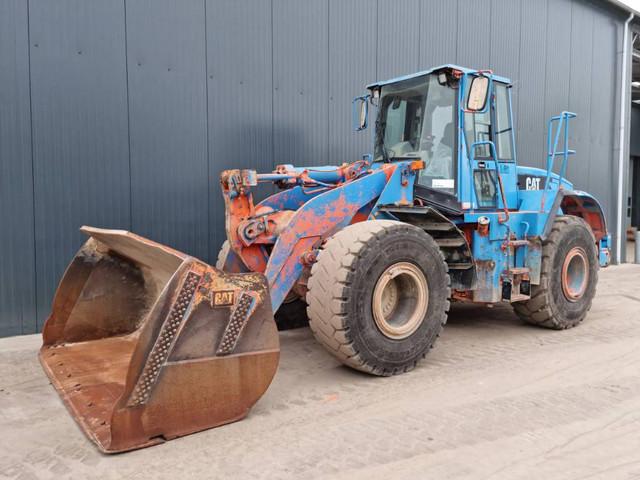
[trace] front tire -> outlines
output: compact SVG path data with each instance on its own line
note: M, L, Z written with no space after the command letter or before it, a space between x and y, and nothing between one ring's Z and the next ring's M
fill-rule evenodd
M583 321L591 307L596 288L599 265L595 239L589 225L581 218L573 216L560 216L555 219L551 233L543 245L540 284L532 286L530 300L512 304L516 314L527 323L547 328L559 330L571 328Z
M317 340L342 363L358 370L378 375L387 376L409 371L422 359L433 345L446 322L451 290L447 264L438 246L432 238L420 228L400 222L385 220L373 220L350 225L329 239L319 253L317 262L312 267L307 296L309 324Z

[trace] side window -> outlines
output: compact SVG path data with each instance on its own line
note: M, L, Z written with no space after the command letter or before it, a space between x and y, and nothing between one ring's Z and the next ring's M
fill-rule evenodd
M384 141L386 145L394 145L404 140L404 134L406 119L406 112L407 102L404 100L396 102L391 102L387 107L388 110L386 126L384 134Z
M472 143L491 140L492 131L491 122L491 113L489 108L485 113L465 113L465 139L467 144L468 154L476 159L487 159L491 158L491 150L489 145L485 145L477 146L474 152L471 152ZM468 100L470 86L472 82L470 80L465 87L465 106Z
M471 149L472 143L491 140L491 118L489 108L486 113L465 113L465 135L468 148ZM476 147L474 154L475 159L481 158L486 159L491 157L491 150L489 145L481 145Z
M420 130L422 123L422 99L419 97L412 97L404 99L397 97L387 105L386 122L384 129L384 143L390 151L389 153L393 155L404 155L410 152L414 152L419 148Z
M474 170L474 184L478 202L478 206L481 208L490 207L496 207L496 180L493 170Z
M446 106L436 106L431 117L431 137L432 135L434 145L443 144L453 148L455 141L455 130L453 127L455 120L453 105L448 105ZM425 121L425 130L427 125Z
M498 159L504 161L513 161L512 140L512 127L510 121L507 86L494 82L496 103L495 106L495 117L496 121L495 136L495 142Z

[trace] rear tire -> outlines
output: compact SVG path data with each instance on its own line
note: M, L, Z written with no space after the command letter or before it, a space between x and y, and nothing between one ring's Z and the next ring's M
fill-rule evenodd
M543 245L540 284L531 286L531 298L526 301L512 304L516 314L527 323L547 328L559 330L571 328L579 324L586 316L591 307L596 288L599 267L597 250L594 236L588 224L581 218L573 216L560 216L555 219L551 233Z
M308 304L303 300L299 298L283 302L278 310L274 315L277 327L281 331L304 327L309 323L306 310ZM224 266L226 262L227 256L230 250L229 240L225 240L222 245L217 257L216 266L217 269L224 270Z
M451 290L447 264L438 246L432 238L420 228L405 223L386 220L373 220L348 226L329 239L319 253L317 262L312 266L307 295L309 324L316 338L326 349L343 363L358 370L378 375L387 376L409 371L422 359L433 345L446 322Z

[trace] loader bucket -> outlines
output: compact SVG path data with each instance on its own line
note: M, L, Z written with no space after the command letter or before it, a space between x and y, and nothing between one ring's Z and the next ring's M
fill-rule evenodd
M44 326L43 343L39 356L44 369L74 418L88 436L104 452L119 452L153 445L169 439L238 420L244 417L269 386L277 367L279 356L279 343L265 276L256 273L228 274L175 250L125 231L82 227L82 231L90 236L66 270L53 301L52 312Z

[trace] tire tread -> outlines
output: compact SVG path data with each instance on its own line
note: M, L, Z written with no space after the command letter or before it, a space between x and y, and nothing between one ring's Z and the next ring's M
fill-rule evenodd
M328 351L344 364L358 370L377 375L388 376L406 372L414 368L420 359L415 360L401 368L387 369L366 362L356 349L354 343L349 337L349 328L346 314L347 302L350 296L350 287L355 272L354 266L368 247L375 248L372 244L385 235L390 228L401 226L411 229L418 228L402 222L387 220L376 220L353 224L337 233L326 242L312 268L308 284L309 289L307 295L309 325L316 339L326 347ZM441 313L440 328L435 338L437 338L446 322L450 304L451 291L447 265L443 254L440 252L441 260L447 274L447 298L445 311ZM433 342L421 356L422 359L433 346ZM428 237L437 250L437 245L432 238Z
M541 327L558 330L568 329L576 326L583 321L592 305L592 299L590 299L587 307L581 316L570 321L564 321L560 312L551 297L550 287L550 277L552 272L553 254L557 249L566 230L578 227L584 227L591 233L590 227L582 218L570 215L556 217L551 231L543 246L540 284L531 288L533 294L529 300L513 304L514 312L525 322ZM596 260L595 278L592 280L597 283L599 265Z

